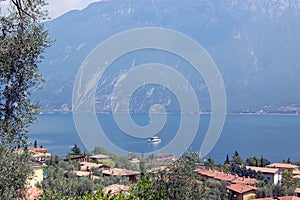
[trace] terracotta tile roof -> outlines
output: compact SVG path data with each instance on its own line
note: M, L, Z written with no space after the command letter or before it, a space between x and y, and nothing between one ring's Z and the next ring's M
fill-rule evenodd
M300 170L294 170L293 173L295 175L300 175Z
M109 191L111 191L110 195L111 193L112 195L115 194L122 192L120 191L129 192L130 190L130 186L121 185L115 184L111 184L113 185L110 185L104 188L103 189L104 194L108 194Z
M254 178L239 177L237 178L236 179L232 181L232 183L245 184L250 185L254 185L259 182L258 180Z
M37 153L47 153L47 149L43 148L28 148L29 153L30 152Z
M187 179L187 182L193 183L202 184L203 182L199 180L193 179Z
M42 194L43 194L43 190L39 188L29 188L26 192L25 199L28 200L34 200L39 199Z
M216 170L212 170L200 169L196 169L198 170L194 170L201 175L206 176L212 178L216 176L217 176L218 171Z
M259 167L250 166L246 166L247 169L251 169L257 172L259 172L259 171L263 173L275 174L276 173L280 170L276 168Z
M217 179L215 180L228 181L234 183L247 184L252 185L257 183L258 182L256 179L252 178L239 177L238 175L234 175L227 173L222 172L215 170L197 169L194 171L200 174L200 175L205 176L207 177Z
M106 175L121 176L127 176L140 174L140 172L128 170L126 169L114 168L110 168L112 169L104 170L101 172Z
M275 163L265 166L269 168L273 168L288 169L297 169L298 167L299 166L295 165L284 163Z
M90 170L93 168L94 168L109 167L103 164L101 164L90 162L81 162L80 165L80 170L82 171L86 171L88 167L89 171Z
M294 192L299 194L300 192L300 188L296 188L295 190L296 191Z
M300 200L300 197L292 196L287 196L283 197L279 197L279 200Z
M240 194L241 194L254 190L252 191L256 190L256 187L251 186L242 184L232 184L228 186L225 187L228 189Z
M239 177L237 175L233 175L228 173L219 172L218 174L217 172L213 178L217 180L223 181L227 181L231 182Z
M293 178L296 179L300 179L300 175L294 175Z
M279 200L300 200L300 197L292 196L281 196L283 197L271 198L273 197L263 198L258 198L253 200L276 200L274 199Z

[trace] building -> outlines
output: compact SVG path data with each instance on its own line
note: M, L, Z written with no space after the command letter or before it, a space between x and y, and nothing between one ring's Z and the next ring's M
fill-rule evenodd
M120 193L122 190L125 194L129 194L130 190L130 186L121 185L117 184L113 184L108 186L104 188L103 187L103 192L105 195L109 193L112 195Z
M81 162L88 162L89 160L89 156L85 155L80 155L78 156L70 157L71 162L72 161Z
M240 184L252 185L252 186L256 185L259 181L257 179L248 177L239 177L237 178L232 181L231 182L231 183Z
M51 153L48 153L47 149L43 148L28 148L28 152L30 152L31 156L37 161L43 163L48 159L51 157Z
M262 198L252 199L255 200L300 200L300 197L292 196L283 196L281 197L273 197L275 198L271 197L266 198Z
M90 158L91 160L100 162L104 160L112 160L112 157L107 155L101 154L96 154L98 155L94 155L90 156Z
M273 163L268 165L265 167L270 168L276 168L282 170L287 170L298 171L298 166L296 165L294 165L286 163Z
M247 169L251 169L257 172L261 172L265 179L269 181L270 181L275 184L280 183L282 179L282 175L281 171L277 168L263 167L246 166Z
M133 183L137 181L136 176L141 173L140 172L128 170L126 169L115 168L111 168L107 170L103 170L102 172L103 176L116 176L129 177L129 180Z
M255 185L258 181L258 180L254 178L244 177L240 177L237 175L233 175L229 173L225 173L217 170L197 169L194 171L202 176L202 177L207 178L212 178L216 180L223 181L227 181L231 183L234 183L248 185Z
M39 188L30 188L26 190L25 193L25 199L28 200L35 200L40 199L41 195L43 194L43 190Z
M148 158L147 160L148 164L159 165L167 165L172 163L176 160L174 155L169 153L160 152L160 153L151 154Z
M104 164L97 163L87 162L81 162L80 165L80 171L92 171L93 168L102 169L102 170L106 170L110 169L110 167Z
M33 173L29 178L27 181L28 182L28 186L31 188L37 187L36 186L36 185L42 182L44 177L43 170L42 166L38 165L32 165Z
M299 198L300 196L300 188L296 188L295 191L295 192Z
M226 186L226 188L233 193L232 194L230 198L230 200L243 200L254 199L255 197L255 195L256 187L251 186L242 184L232 184L228 186Z

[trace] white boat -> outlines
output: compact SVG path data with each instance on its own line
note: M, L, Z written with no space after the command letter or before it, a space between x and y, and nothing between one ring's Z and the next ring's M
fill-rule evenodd
M149 140L148 138L148 142L155 143L160 143L161 141L161 140L158 136L155 136L151 137Z

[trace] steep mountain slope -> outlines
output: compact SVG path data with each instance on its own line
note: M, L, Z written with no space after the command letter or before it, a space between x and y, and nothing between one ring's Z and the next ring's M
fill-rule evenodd
M213 1L197 0L156 0L148 1L128 0L124 1L113 0L94 3L82 11L72 11L46 24L52 37L55 41L45 54L45 59L41 64L41 71L47 81L43 90L34 93L34 100L40 101L45 111L66 111L71 110L71 101L73 84L77 71L84 59L93 48L102 41L115 34L132 28L151 27L164 27L179 31L193 38L207 50L217 65L223 77L228 100L228 111L237 112L244 110L256 111L262 109L269 111L277 111L280 106L290 105L295 107L300 106L300 55L300 41L298 37L300 33L300 4L296 1L280 0L276 1L266 0L246 1L224 0ZM185 65L180 59L162 52L152 51L143 51L130 55L126 58L121 58L104 78L100 80L97 92L97 102L96 109L100 112L110 112L110 95L114 85L123 72L137 65L149 62L158 61L172 66ZM133 104L131 110L135 112L146 112L152 103L161 103L169 106L168 112L178 112L179 109L174 96L171 91L166 92L164 88L151 85L137 91L132 100ZM209 94L201 76L193 76L193 70L189 67L178 69L194 84L194 88L201 103L201 110L206 111L210 110ZM153 91L151 97L144 98L145 94Z

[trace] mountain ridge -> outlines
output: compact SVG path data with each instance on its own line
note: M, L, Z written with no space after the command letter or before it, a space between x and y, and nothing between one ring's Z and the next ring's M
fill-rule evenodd
M35 93L33 99L41 102L42 107L45 112L62 111L71 111L72 88L77 71L86 56L97 44L111 36L125 30L152 26L157 27L169 28L183 33L194 39L206 49L217 65L223 78L227 95L229 112L256 111L279 112L281 107L288 106L300 107L299 103L300 97L299 79L300 69L299 65L300 59L297 53L300 49L300 43L296 36L300 34L298 22L300 18L299 12L300 4L295 1L279 1L275 4L270 1L225 1L221 0L216 2L191 0L182 2L177 0L155 1L139 1L129 0L121 2L112 0L93 3L81 11L71 11L52 21L46 23L51 37L57 41L46 52L45 59L41 64L41 72L47 81L42 91ZM96 111L101 112L110 112L110 92L114 82L104 86L101 81L98 85ZM208 91L200 77L191 78L192 83L198 83L196 91L201 102L201 111L210 111L210 103ZM162 100L164 94L162 87L154 98L148 99L148 103L131 108L133 112L147 112L151 104L160 101L164 103L175 99L167 95L166 100ZM121 75L122 69L114 72L116 77L108 77L107 80L116 81ZM137 103L147 91L140 91L132 101ZM136 62L141 64L152 59L148 58L142 58ZM177 112L178 108L173 107L169 112ZM126 70L130 69L132 64L128 61ZM140 55L152 57L149 52L149 55ZM190 71L184 73L189 74Z

